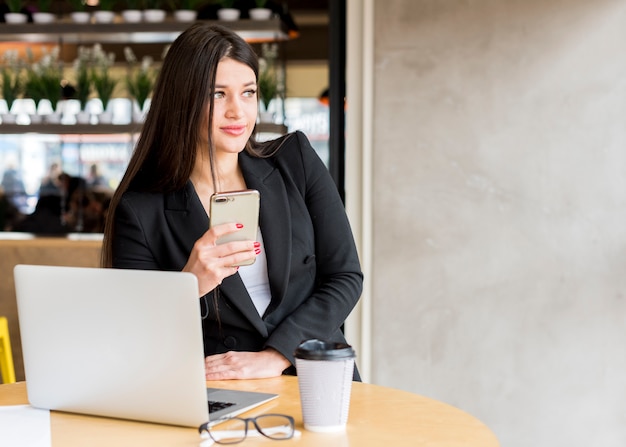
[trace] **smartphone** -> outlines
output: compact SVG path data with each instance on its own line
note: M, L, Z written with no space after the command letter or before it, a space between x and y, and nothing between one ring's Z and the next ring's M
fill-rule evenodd
M260 195L257 190L247 189L248 190L233 191L216 193L211 196L209 213L210 223L210 227L225 223L239 223L243 224L243 228L236 232L223 236L217 240L217 244L221 244L233 241L253 241L257 240L259 217ZM249 265L255 262L254 258L248 261L237 265Z

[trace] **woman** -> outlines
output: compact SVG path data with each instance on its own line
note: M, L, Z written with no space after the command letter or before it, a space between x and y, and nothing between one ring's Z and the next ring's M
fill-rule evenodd
M362 288L362 273L345 210L329 173L302 133L293 133L263 145L251 139L257 116L258 59L251 47L231 30L218 26L194 24L176 39L167 54L154 90L152 103L128 168L111 202L105 232L102 263L104 267L189 271L197 276L202 306L206 380L260 378L295 372L293 355L296 347L304 339L317 338L345 342L340 327L357 302ZM214 192L253 189L260 191L259 240L216 245L216 238L239 230L237 223L209 226L209 199ZM255 257L252 266L233 266Z

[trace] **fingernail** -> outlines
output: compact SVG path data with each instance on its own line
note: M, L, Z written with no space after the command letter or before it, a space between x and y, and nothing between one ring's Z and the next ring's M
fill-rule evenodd
M255 249L255 254L258 255L261 253L261 249L260 248L256 248L258 249Z
M240 229L241 227L242 229L244 225L240 223L238 223L237 222L236 227Z
M260 242L254 242L254 247L257 248L261 246Z

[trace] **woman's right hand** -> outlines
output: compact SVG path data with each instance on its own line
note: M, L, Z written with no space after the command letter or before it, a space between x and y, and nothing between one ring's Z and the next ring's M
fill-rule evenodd
M206 232L196 241L183 271L192 273L197 277L199 286L199 296L203 296L222 283L223 279L236 273L239 268L235 265L255 258L260 251L260 243L253 241L240 241L230 242L218 245L216 241L223 236L240 230L244 226L236 223L229 223L214 226Z

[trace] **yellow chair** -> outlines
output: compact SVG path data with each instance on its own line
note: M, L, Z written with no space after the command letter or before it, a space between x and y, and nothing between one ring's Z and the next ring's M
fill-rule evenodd
M16 380L12 353L9 334L8 323L6 317L0 317L0 372L2 377L3 383L14 383Z

